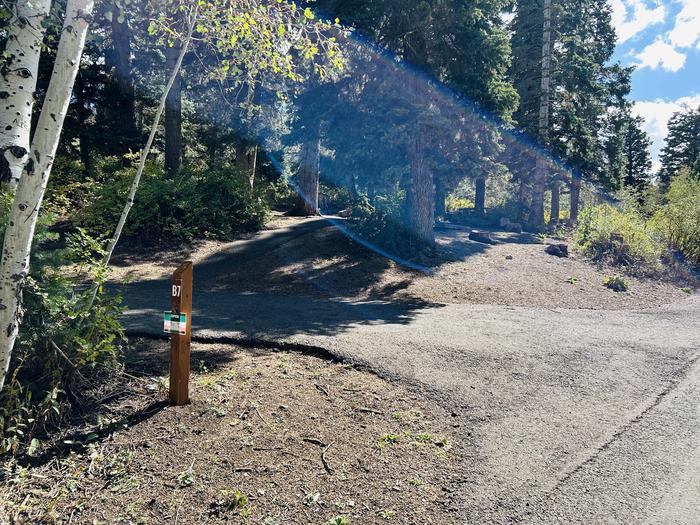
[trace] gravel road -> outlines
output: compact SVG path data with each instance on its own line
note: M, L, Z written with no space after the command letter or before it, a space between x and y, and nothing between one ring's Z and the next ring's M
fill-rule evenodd
M408 383L450 407L455 425L468 448L461 485L454 487L463 500L462 515L467 523L600 524L700 524L700 302L697 295L661 309L638 311L575 310L456 304L437 306L418 302L346 301L270 295L205 292L194 294L193 333L198 337L266 340L322 348L342 358L366 365L388 377ZM129 309L125 316L127 327L135 333L160 333L163 310L168 308L167 283L161 280L132 284L124 290ZM201 282L215 275L210 269L194 276ZM217 264L225 266L225 256Z

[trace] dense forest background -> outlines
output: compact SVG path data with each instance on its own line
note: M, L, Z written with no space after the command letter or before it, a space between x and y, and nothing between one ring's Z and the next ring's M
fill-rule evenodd
M610 62L616 42L607 1L555 1L551 7L547 133L540 131L543 65L543 1L433 2L383 2L380 7L367 2L321 0L312 4L321 17L339 20L354 31L337 30L347 61L342 72L324 79L304 74L281 80L260 64L245 71L211 50L206 40L192 45L168 99L163 126L156 138L157 157L150 165L126 234L142 242L174 242L203 235L229 238L240 230L262 226L269 206L286 206L295 192L303 195L296 212L337 211L365 198L374 210L394 214L391 219L418 238L431 240L433 217L471 208L478 214L491 208L534 231L561 220L576 221L582 207L581 190L611 196L625 188L641 202L657 201L684 167L697 173L697 109L674 116L660 174L652 173L648 138L628 99L631 69ZM120 211L131 168L144 143L157 99L178 54L178 40L167 42L154 33L152 21L165 6L144 2L98 4L76 83L45 208L98 235L107 235ZM36 93L40 102L53 67L51 48L57 42L58 22L49 27ZM61 2L53 4L54 20L61 20ZM376 210L385 202L392 210Z
M532 232L563 230L593 257L607 257L627 266L655 270L672 253L700 263L700 108L690 108L672 117L660 172L653 173L648 138L629 98L631 70L611 61L616 41L607 0L420 0L320 0L297 8L310 23L325 21L298 52L302 60L292 68L287 35L297 28L281 23L256 34L260 21L243 8L230 19L242 33L228 34L214 17L199 22L166 101L164 114L123 234L123 245L164 246L206 238L229 239L263 227L274 209L300 215L341 212L358 235L396 258L411 259L431 250L436 222L449 221L482 227L497 225L500 219ZM20 340L3 397L0 449L15 451L34 442L45 423L60 418L61 407L78 399L87 367L103 370L117 365L123 333L116 319L119 304L102 289L107 270L101 263L124 206L166 82L176 66L188 28L183 6L162 1L121 0L97 3L72 93L35 235ZM52 2L33 97L41 108L54 67L66 2ZM12 71L14 56L8 50L8 30L15 21L17 2L6 2L0 8L3 79ZM0 175L6 187L1 199L5 225L13 202L11 145L3 144ZM257 34L255 44L239 50L234 42ZM100 293L95 302L93 288L75 285L96 279ZM68 278L60 269L73 264L82 270ZM14 118L10 106L3 108L3 127ZM246 8L257 10L267 2L248 2ZM612 234L621 234L626 242L615 244ZM314 60L322 55L329 67Z

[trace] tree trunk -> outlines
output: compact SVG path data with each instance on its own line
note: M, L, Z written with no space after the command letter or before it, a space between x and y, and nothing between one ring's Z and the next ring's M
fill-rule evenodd
M368 199L370 203L374 203L378 194L378 186L375 181L369 180L367 186L367 191Z
M407 141L407 156L409 163L410 182L407 189L406 208L407 226L410 232L421 239L430 242L434 240L435 195L434 176L426 159L428 148L427 139L430 135L425 122L425 110L429 100L425 85L419 78L413 76L406 87L409 100L409 112L411 116L409 122L410 135ZM426 68L427 62L426 41L417 31L404 42L404 54L407 61L419 68Z
M559 181L554 181L551 186L551 203L550 224L556 224L559 222L560 212L560 185Z
M246 175L250 191L254 190L254 185L256 173L258 149L257 145L253 146L244 146L236 148L236 165L242 173Z
M165 114L165 164L167 176L172 179L180 172L182 165L182 126L181 103L181 93L182 87L181 76L179 70L166 99ZM181 49L179 42L174 45L166 47L166 65L167 71L174 71Z
M446 192L443 182L437 181L435 185L435 218L444 217L446 210L445 206Z
M538 158L533 181L533 185L528 220L528 229L531 231L539 231L543 228L545 223L544 216L544 200L546 180L546 164L543 159Z
M319 215L319 209L320 161L320 132L321 124L319 120L313 125L312 136L307 139L302 146L298 171L298 177L297 200L293 212L296 215Z
M433 230L435 213L435 190L432 171L428 168L425 157L426 148L423 139L424 135L421 130L417 128L414 132L409 148L411 184L408 190L406 203L407 207L408 230L420 239L432 242L434 238Z
M580 190L580 181L577 177L573 177L570 189L570 220L572 224L578 221L579 210Z
M486 180L484 177L478 177L475 182L475 208L478 213L483 214L485 211L486 182Z
M518 184L518 206L517 213L515 219L518 223L524 224L527 217L527 212L529 208L529 204L527 201L528 189L525 177L521 175L521 178Z
M538 126L538 137L540 145L544 148L548 145L549 131L549 114L551 73L550 69L551 53L551 0L544 0L543 9L544 13L541 76L540 107ZM547 173L547 162L545 157L538 155L536 163L529 217L528 222L529 229L536 231L541 230L544 226L544 198Z
M114 13L112 19L111 28L112 36L115 83L117 90L117 97L114 101L115 119L120 137L120 154L127 153L134 145L137 134L135 111L135 99L131 59L131 46L132 34L124 12L121 17Z
M51 0L36 0L30 1L9 2L12 10L4 52L2 75L0 75L0 111L2 115L2 126L0 126L0 181L9 185L11 191L15 190L28 156L30 142L31 122L41 49L45 31L43 24L51 5Z
M359 197L358 185L354 171L349 171L347 178L348 179L347 183L350 194L353 201L356 201Z
M24 166L8 221L0 263L0 339L1 390L8 371L11 355L22 318L22 292L29 270L30 253L37 220L58 145L64 120L69 106L73 87L80 63L88 27L94 5L94 0L68 0L65 18L53 70L42 109L33 138L28 159Z
M251 158L250 164L250 168L248 178L249 184L249 188L251 192L254 190L255 179L256 175L257 164L258 154L258 146L256 145L253 149L252 153L249 154Z

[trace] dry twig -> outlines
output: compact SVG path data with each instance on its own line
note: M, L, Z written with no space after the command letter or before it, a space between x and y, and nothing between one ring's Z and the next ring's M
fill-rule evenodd
M328 389L322 385L318 384L315 384L315 387L328 397L330 397L330 395Z
M302 440L311 444L317 445L322 447L326 447L326 444L322 441L318 439L310 437L306 437Z
M359 412L368 413L377 415L381 415L385 414L381 411L365 407L359 407L355 409Z
M330 476L331 475L333 474L333 470L326 458L326 454L331 447L334 443L335 442L332 442L326 446L323 450L321 455L321 459L324 467Z

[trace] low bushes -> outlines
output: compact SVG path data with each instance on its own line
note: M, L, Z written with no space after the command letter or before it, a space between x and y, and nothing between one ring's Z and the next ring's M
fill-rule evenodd
M578 237L578 245L593 259L626 266L641 266L656 269L664 250L663 245L638 211L632 207L620 209L608 204L589 207L583 210L579 218Z
M58 425L70 412L70 408L85 401L84 392L101 387L117 368L124 336L118 317L120 313L119 299L108 295L102 287L106 271L99 263L103 253L102 245L80 230L68 235L65 249L57 250L43 249L42 245L56 240L57 235L48 231L54 216L43 213L39 219L32 258L31 271L23 290L24 316L5 385L0 395L0 453L35 452L47 428ZM91 307L92 288L81 283L87 274L96 276L98 288L97 298ZM0 235L7 219L7 198L3 196ZM70 276L65 275L68 267L76 269Z
M446 199L445 206L446 212L458 212L464 210L476 208L474 202L467 198L450 195Z
M671 182L666 198L666 202L658 209L652 218L651 223L654 229L658 231L669 244L680 251L690 260L696 264L700 264L700 181L691 175L689 171L684 171Z
M629 290L629 286L624 278L620 276L609 276L604 279L603 284L606 287L616 292L625 292Z
M633 266L658 267L660 259L670 247L678 250L695 264L700 264L700 181L685 169L671 182L668 192L659 196L659 202L652 211L648 204L645 216L629 198L620 208L607 204L589 207L581 213L578 231L578 243L587 254L596 260L605 260L619 265Z
M325 184L321 184L319 196L319 208L325 212L332 213L344 210L350 207L354 204L355 200L347 188L331 186Z
M400 194L377 196L371 204L368 199L363 198L354 206L350 224L352 229L360 238L373 244L385 251L391 256L408 259L418 255L424 254L432 249L432 244L416 237L405 227L406 221L403 212L404 195L400 192Z
M233 168L215 169L194 168L184 170L173 179L167 179L159 165L149 164L144 172L136 198L124 231L124 236L146 244L158 242L172 243L197 237L230 239L240 232L258 229L268 221L270 210L266 196L266 188L249 190L247 177ZM106 182L93 188L89 204L75 214L74 221L92 233L112 232L120 215L134 175L135 167L117 169Z

